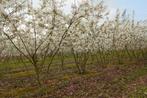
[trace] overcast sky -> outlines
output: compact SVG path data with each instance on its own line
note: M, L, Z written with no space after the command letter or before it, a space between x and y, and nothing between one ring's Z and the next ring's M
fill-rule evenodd
M126 9L129 13L133 12L134 9L135 13L135 18L138 20L142 20L147 19L147 0L102 0L104 1L107 6L108 4L108 10L110 10L112 15L114 14L115 10L119 8L119 9L124 10ZM68 6L66 6L65 11L66 9L66 12L70 11L70 8L69 8L71 4L71 2L75 1L73 0L66 0L68 1L67 5L68 4ZM38 0L33 0L35 5L39 4L38 3ZM92 0L95 2L98 1L96 0ZM81 0L76 0L79 1L83 1ZM98 0L99 1L101 0Z

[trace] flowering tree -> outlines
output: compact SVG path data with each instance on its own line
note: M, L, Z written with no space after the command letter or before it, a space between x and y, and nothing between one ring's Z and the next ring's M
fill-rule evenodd
M67 42L67 46L71 48L71 51L74 57L75 63L77 68L80 74L85 73L86 69L86 65L89 58L90 52L94 50L96 46L94 36L98 34L99 33L99 29L101 22L100 24L101 19L102 19L109 13L106 13L105 8L103 5L103 2L98 3L97 5L93 5L92 2L88 1L86 1L82 3L77 7L75 4L73 7L73 11L75 11L77 12L77 16L81 16L80 20L76 23L74 25L67 38L66 37Z
M92 58L92 63L96 58L97 64L104 64L107 62L109 63L110 59L117 59L120 64L122 58L125 53L131 57L139 58L141 53L144 58L146 54L145 49L147 47L146 32L146 24L142 24L135 22L134 18L128 18L125 11L122 13L118 11L114 19L109 19L109 14L106 10L106 8L103 4L103 2L101 2L94 4L89 0L84 1L77 5L73 3L71 13L65 13L63 10L64 6L64 2L61 0L40 0L40 4L39 7L33 7L33 3L32 0L0 0L0 35L0 53L1 57L4 57L3 54L15 56L19 56L21 59L21 61L26 60L33 65L34 70L36 74L36 79L39 85L42 85L41 73L44 71L43 68L46 68L48 73L53 60L57 53L61 55L62 68L64 64L64 55L67 51L72 53L75 63L76 67L81 75L86 72L86 66L90 57ZM139 54L134 50L142 50ZM47 68L44 66L46 61L48 63ZM124 52L119 52L123 50Z
M74 22L75 20L75 14L70 18L67 19L63 14L61 10L60 9L61 5L60 7L61 2L57 2L56 0L47 1L49 0L42 0L42 4L39 9L33 8L33 5L31 1L22 2L22 1L13 2L9 1L6 2L2 1L0 6L1 10L1 16L3 19L3 24L2 24L4 29L2 31L8 40L12 43L16 50L32 64L36 73L36 78L39 84L40 85L41 85L40 76L41 70L48 55L51 55L53 60L60 47L64 38L65 38L68 31ZM49 64L52 64L52 59L51 61ZM4 5L8 5L5 8Z

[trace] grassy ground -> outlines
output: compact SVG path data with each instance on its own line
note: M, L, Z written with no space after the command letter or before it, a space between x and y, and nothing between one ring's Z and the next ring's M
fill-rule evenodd
M43 82L44 86L42 87L38 87L36 82L34 78L34 71L31 69L27 71L22 68L25 67L20 64L19 63L17 67L17 63L10 65L14 67L12 67L6 66L11 70L8 70L6 74L5 69L7 68L1 65L0 84L0 98L147 98L147 65L146 61L140 62L131 62L126 64L118 65L113 65L107 64L104 68L98 67L97 67L89 62L87 73L83 75L78 75L80 74L76 73L76 69L70 58L65 62L71 62L66 64L66 69L63 71L59 71L58 67L57 67L59 63L59 60L55 60L54 64L50 71L50 75L44 77L44 72L41 77L45 80Z

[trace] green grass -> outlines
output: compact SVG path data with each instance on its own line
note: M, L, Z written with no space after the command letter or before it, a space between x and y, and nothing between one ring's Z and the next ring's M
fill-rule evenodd
M21 62L16 61L18 60L11 60L7 62L0 62L0 70L6 70L18 68L25 67L25 65ZM23 62L27 63L26 64L26 66L29 66L30 64L27 60Z
M4 97L5 98L6 97L6 98L23 98L19 96L26 95L30 93L32 93L37 89L36 87L24 87L24 88L16 88L16 89L11 89L11 90L9 90L9 92L6 91L3 92L0 95L1 98L3 98ZM4 96L6 96L4 97ZM2 97L3 96L3 97Z
M24 59L25 65L21 62L16 59L12 58L14 59L10 59L9 61L0 62L0 70L9 70L18 68L27 67L28 67L32 64L26 59ZM56 55L53 61L53 63L60 63L61 62L59 57L57 56ZM69 56L65 56L65 62L73 60L72 56L70 54ZM50 57L47 57L46 62L45 60L45 65L48 65L51 59Z
M22 72L12 73L4 75L5 77L18 78L31 76L35 74L35 72L31 70L32 71L26 71Z
M147 86L141 86L137 88L135 92L131 93L129 98L147 98Z
M143 66L145 67L139 68L138 69L134 71L127 75L129 76L126 77L128 81L132 81L138 78L139 77L146 75L147 75L147 66Z

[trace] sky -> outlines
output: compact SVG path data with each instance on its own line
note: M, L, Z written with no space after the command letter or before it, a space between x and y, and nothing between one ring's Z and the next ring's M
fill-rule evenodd
M131 12L135 11L135 19L139 20L143 20L147 19L147 0L104 0L108 6L109 8L108 9L113 11L114 10L118 9L119 8L121 10L125 10L126 9L129 13L133 13Z
M147 19L147 0L103 0L108 7L108 9L111 13L111 15L112 17L117 9L124 10L126 9L128 13L129 13L131 14L134 10L135 12L135 19L138 20L143 20ZM71 4L74 0L67 0L67 6L65 8L65 12L69 12L70 10L70 8L69 8ZM38 3L38 0L33 0L35 5L39 4ZM96 3L96 1L101 1L99 0L93 0L94 3ZM84 1L82 0L76 0L79 1Z

